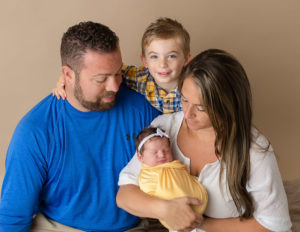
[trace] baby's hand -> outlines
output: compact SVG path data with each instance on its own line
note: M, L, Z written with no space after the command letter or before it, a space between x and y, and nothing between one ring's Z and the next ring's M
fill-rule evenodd
M52 91L52 95L57 97L57 99L60 99L61 96L64 101L66 97L65 86L65 82L64 77L65 76L61 75L58 80L56 84L56 89L55 87Z

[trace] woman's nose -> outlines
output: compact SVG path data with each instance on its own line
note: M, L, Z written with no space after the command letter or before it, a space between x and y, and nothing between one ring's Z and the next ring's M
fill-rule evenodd
M186 108L184 112L185 116L185 118L193 118L195 116L194 109L193 105L189 104Z

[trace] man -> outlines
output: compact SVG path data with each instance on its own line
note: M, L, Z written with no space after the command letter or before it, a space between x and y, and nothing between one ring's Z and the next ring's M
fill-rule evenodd
M91 22L84 22L69 28L62 38L61 47L62 71L65 78L65 85L68 101L58 100L50 95L44 99L25 115L16 128L7 152L5 177L3 183L0 206L0 231L29 231L30 227L32 231L125 231L137 225L138 219L117 207L115 200L119 173L135 153L134 140L139 131L148 125L159 113L140 95L120 85L122 78L121 72L122 60L117 36L106 26ZM34 225L31 226L35 214Z

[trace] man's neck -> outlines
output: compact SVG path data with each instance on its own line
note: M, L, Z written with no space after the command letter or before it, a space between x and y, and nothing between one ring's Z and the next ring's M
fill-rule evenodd
M67 95L66 100L68 100L68 102L69 102L71 106L80 111L84 112L88 112L91 110L84 108L86 107L83 107L75 97L74 94L69 91L66 90Z

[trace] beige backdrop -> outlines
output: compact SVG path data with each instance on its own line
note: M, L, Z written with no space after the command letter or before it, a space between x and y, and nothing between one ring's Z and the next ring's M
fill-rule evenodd
M0 187L5 170L4 165L6 152L13 130L20 119L28 110L49 93L54 86L60 73L60 64L59 47L62 34L68 27L81 21L93 20L106 24L112 28L120 37L124 63L131 64L140 64L139 56L140 52L140 38L146 26L158 17L165 16L177 19L183 24L190 33L192 39L191 46L193 55L208 48L221 48L233 53L245 67L252 85L254 100L254 123L271 141L275 149L283 179L293 179L300 178L300 158L299 154L300 130L300 89L300 1L295 0L159 0L52 0L0 0L0 53L1 76L0 97L1 105L0 136Z

